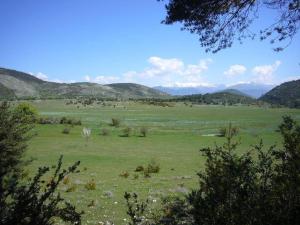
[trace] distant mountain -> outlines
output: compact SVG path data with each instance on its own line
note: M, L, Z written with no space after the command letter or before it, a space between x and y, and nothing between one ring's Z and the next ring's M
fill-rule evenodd
M218 85L214 87L201 86L195 87L167 87L161 86L153 87L156 89L172 95L184 95L201 94L212 93L225 90L228 89L234 89L239 91L247 95L252 97L257 98L264 94L270 90L274 87L274 85L270 85L254 83L245 83L241 84L234 85L227 87L224 85Z
M228 87L227 89L234 89L242 92L249 96L256 98L258 98L272 89L276 85L272 85L253 83L243 83L241 84L233 85Z
M270 91L263 95L260 99L260 100L273 104L277 105L281 105L294 108L300 108L300 79L298 80L286 82L278 86L277 86Z
M211 87L204 86L190 87L173 87L157 86L153 88L155 89L172 95L186 95L199 94L203 94L216 92L225 89L225 85L219 85L221 86Z
M218 104L227 105L244 104L242 105L249 104L253 104L257 102L257 100L250 97L246 96L242 93L242 94L231 93L226 91L225 91L213 93L203 94L205 95L199 94L182 96L178 97L177 100L188 101L204 104Z
M8 98L10 99L15 97L20 98L27 98L31 97L40 98L72 98L80 96L91 96L103 98L119 98L123 99L134 98L163 98L170 97L169 95L160 91L142 85L129 83L123 84L116 84L102 85L94 83L89 83L85 82L68 84L66 83L59 83L44 81L29 74L10 69L0 68L0 98Z
M223 93L229 93L242 96L250 97L252 97L248 95L241 91L234 89L226 89L222 91L219 91L220 94L220 92ZM217 91L216 93L218 93Z

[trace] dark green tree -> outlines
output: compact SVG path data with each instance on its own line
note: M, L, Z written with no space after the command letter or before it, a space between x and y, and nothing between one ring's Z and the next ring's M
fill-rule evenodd
M52 179L46 184L42 177L49 171L48 167L39 168L38 173L30 180L25 180L21 178L23 167L26 163L23 159L23 155L27 148L27 142L32 136L31 132L33 125L28 113L24 113L20 108L13 109L5 102L0 104L0 225L10 225L14 224L23 225L49 225L54 224L54 219L59 218L67 222L71 222L76 224L80 224L81 214L76 211L74 206L65 201L56 191L58 186L65 176L76 171L79 161L66 170L61 170L62 162L62 157L60 158Z
M246 38L253 38L258 35L261 40L269 38L271 43L282 43L273 50L279 51L288 45L298 31L300 23L300 0L210 0L168 0L166 6L167 15L163 23L168 24L179 22L183 24L183 30L187 30L198 35L202 47L206 48L207 51L217 52L222 49L231 47L235 39L241 42ZM260 33L250 32L250 26L253 21L259 17L260 9L267 8L278 12L278 18L274 22L267 27L261 28Z

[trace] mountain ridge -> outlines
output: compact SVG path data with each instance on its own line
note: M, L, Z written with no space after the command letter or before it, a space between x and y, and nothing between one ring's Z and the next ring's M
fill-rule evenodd
M170 97L170 95L143 85L135 84L131 83L115 84L101 85L101 84L85 82L71 83L60 83L45 81L26 73L15 70L0 68L0 85L1 90L0 94L2 99L7 98L71 98L83 96L90 96L102 98L116 98L125 99L134 98L132 99L141 98L165 98Z
M281 84L277 86L265 94L259 99L274 105L280 105L289 107L294 108L300 108L300 79L292 81L289 81Z

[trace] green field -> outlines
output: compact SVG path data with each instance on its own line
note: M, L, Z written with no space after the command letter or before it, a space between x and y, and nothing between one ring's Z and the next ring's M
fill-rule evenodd
M239 149L241 153L258 142L262 138L266 147L275 144L280 145L281 140L279 135L276 131L283 115L291 115L295 120L300 121L300 110L283 108L277 109L240 106L186 106L178 102L174 107L160 107L131 102L112 103L117 107L96 105L78 108L74 105L66 105L64 100L31 101L37 108L40 115L60 118L65 116L82 120L82 126L74 126L69 134L62 134L65 125L38 125L34 128L37 134L30 142L26 157L34 157L35 161L28 168L32 175L39 165L55 165L60 155L64 154L64 166L70 165L77 160L81 160L80 173L71 176L69 184L60 186L60 191L64 197L74 203L78 209L86 211L83 217L83 224L97 224L101 221L111 220L118 224L125 224L126 214L125 202L123 196L125 191L136 192L144 199L148 197L154 206L158 204L160 197L172 194L180 194L185 190L189 190L197 185L197 171L203 167L204 160L199 153L200 148L224 143L225 138L210 136L217 133L219 128L226 126L231 123L240 129L239 137L241 142ZM160 173L151 175L151 178L146 178L140 173L138 178L134 180L135 168L140 165L147 165L151 160L155 160L161 166ZM91 137L87 143L81 134L83 127L92 128ZM122 129L127 126L133 128L133 134L129 137L120 137ZM92 179L96 182L96 190L86 190L85 184ZM144 126L149 129L148 137L139 137L139 128ZM122 125L118 128L110 126L111 118L119 118ZM106 136L99 135L102 128L110 129L110 134ZM72 192L65 192L70 185L76 186L76 190ZM118 176L125 171L129 172L129 177L125 178ZM94 206L87 206L94 200ZM113 196L106 196L109 191Z

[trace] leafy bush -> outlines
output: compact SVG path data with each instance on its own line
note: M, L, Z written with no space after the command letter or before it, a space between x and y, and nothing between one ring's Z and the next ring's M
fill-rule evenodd
M64 116L64 117L61 118L59 123L61 124L76 125L82 125L81 120L71 119L73 118L68 118Z
M224 127L223 127L219 129L219 135L217 136L221 137L232 136L230 137L237 136L239 133L239 128L237 127L233 127L232 128L231 123L228 128Z
M118 127L119 127L121 122L120 119L116 118L112 118L111 121L111 126Z
M145 224L142 222L146 222L145 219L144 215L148 205L148 200L145 201L140 203L138 200L138 198L137 194L134 193L132 194L125 192L124 198L126 199L127 210L127 214L130 218L131 222L130 221L129 225L139 225Z
M88 190L95 190L96 188L96 184L94 180L95 179L93 179L89 181L85 184L85 188Z
M129 137L131 135L132 129L129 127L125 127L122 131L122 135L119 136L123 137Z
M63 135L64 134L69 134L70 132L70 128L66 127L62 130Z
M144 171L144 167L140 165L141 166L138 166L136 167L135 172L139 172Z
M147 171L149 173L159 173L160 169L160 167L158 163L153 159L152 161L151 159L151 161L145 169L145 171Z
M35 107L34 107L28 103L21 103L14 109L15 113L19 114L21 117L31 123L33 123L37 120L38 114L38 113Z
M39 124L57 124L59 123L59 119L55 118L47 117L42 117L40 116L37 120L36 122Z
M22 180L22 175L24 170L24 166L27 162L22 159L24 153L27 148L27 141L33 136L29 134L33 127L32 120L29 120L26 114L22 113L18 110L12 110L7 102L0 103L0 221L1 225L10 225L14 224L23 225L35 224L44 225L53 225L53 218L59 218L66 222L81 224L81 214L76 211L74 206L67 202L56 192L59 185L62 181L64 177L71 173L75 172L79 162L70 167L66 170L61 170L62 162L62 156L58 161L57 166L51 180L45 185L42 178L51 169L48 167L43 167L39 168L38 173L30 180Z
M237 149L238 143L233 140L234 135L229 126L226 141L223 146L217 146L213 148L204 148L200 150L202 155L206 157L205 170L198 173L199 179L199 186L182 199L167 200L163 205L163 212L158 221L154 221L149 217L145 217L145 210L139 210L139 207L132 207L142 204L137 201L137 197L133 198L133 203L128 202L132 197L128 193L125 197L132 224L143 224L135 219L142 218L146 218L149 224L154 224L175 225L182 224L197 225L201 224L260 225L278 225L282 224L289 225L294 225L299 223L300 219L300 175L300 126L293 120L289 117L284 117L283 122L279 127L280 132L283 139L283 143L281 149L274 146L264 150L262 141L252 149L241 155L237 153Z
M141 127L140 130L140 137L146 137L148 133L148 129L145 127Z
M119 176L121 177L128 178L129 176L129 172L127 171L122 172Z

